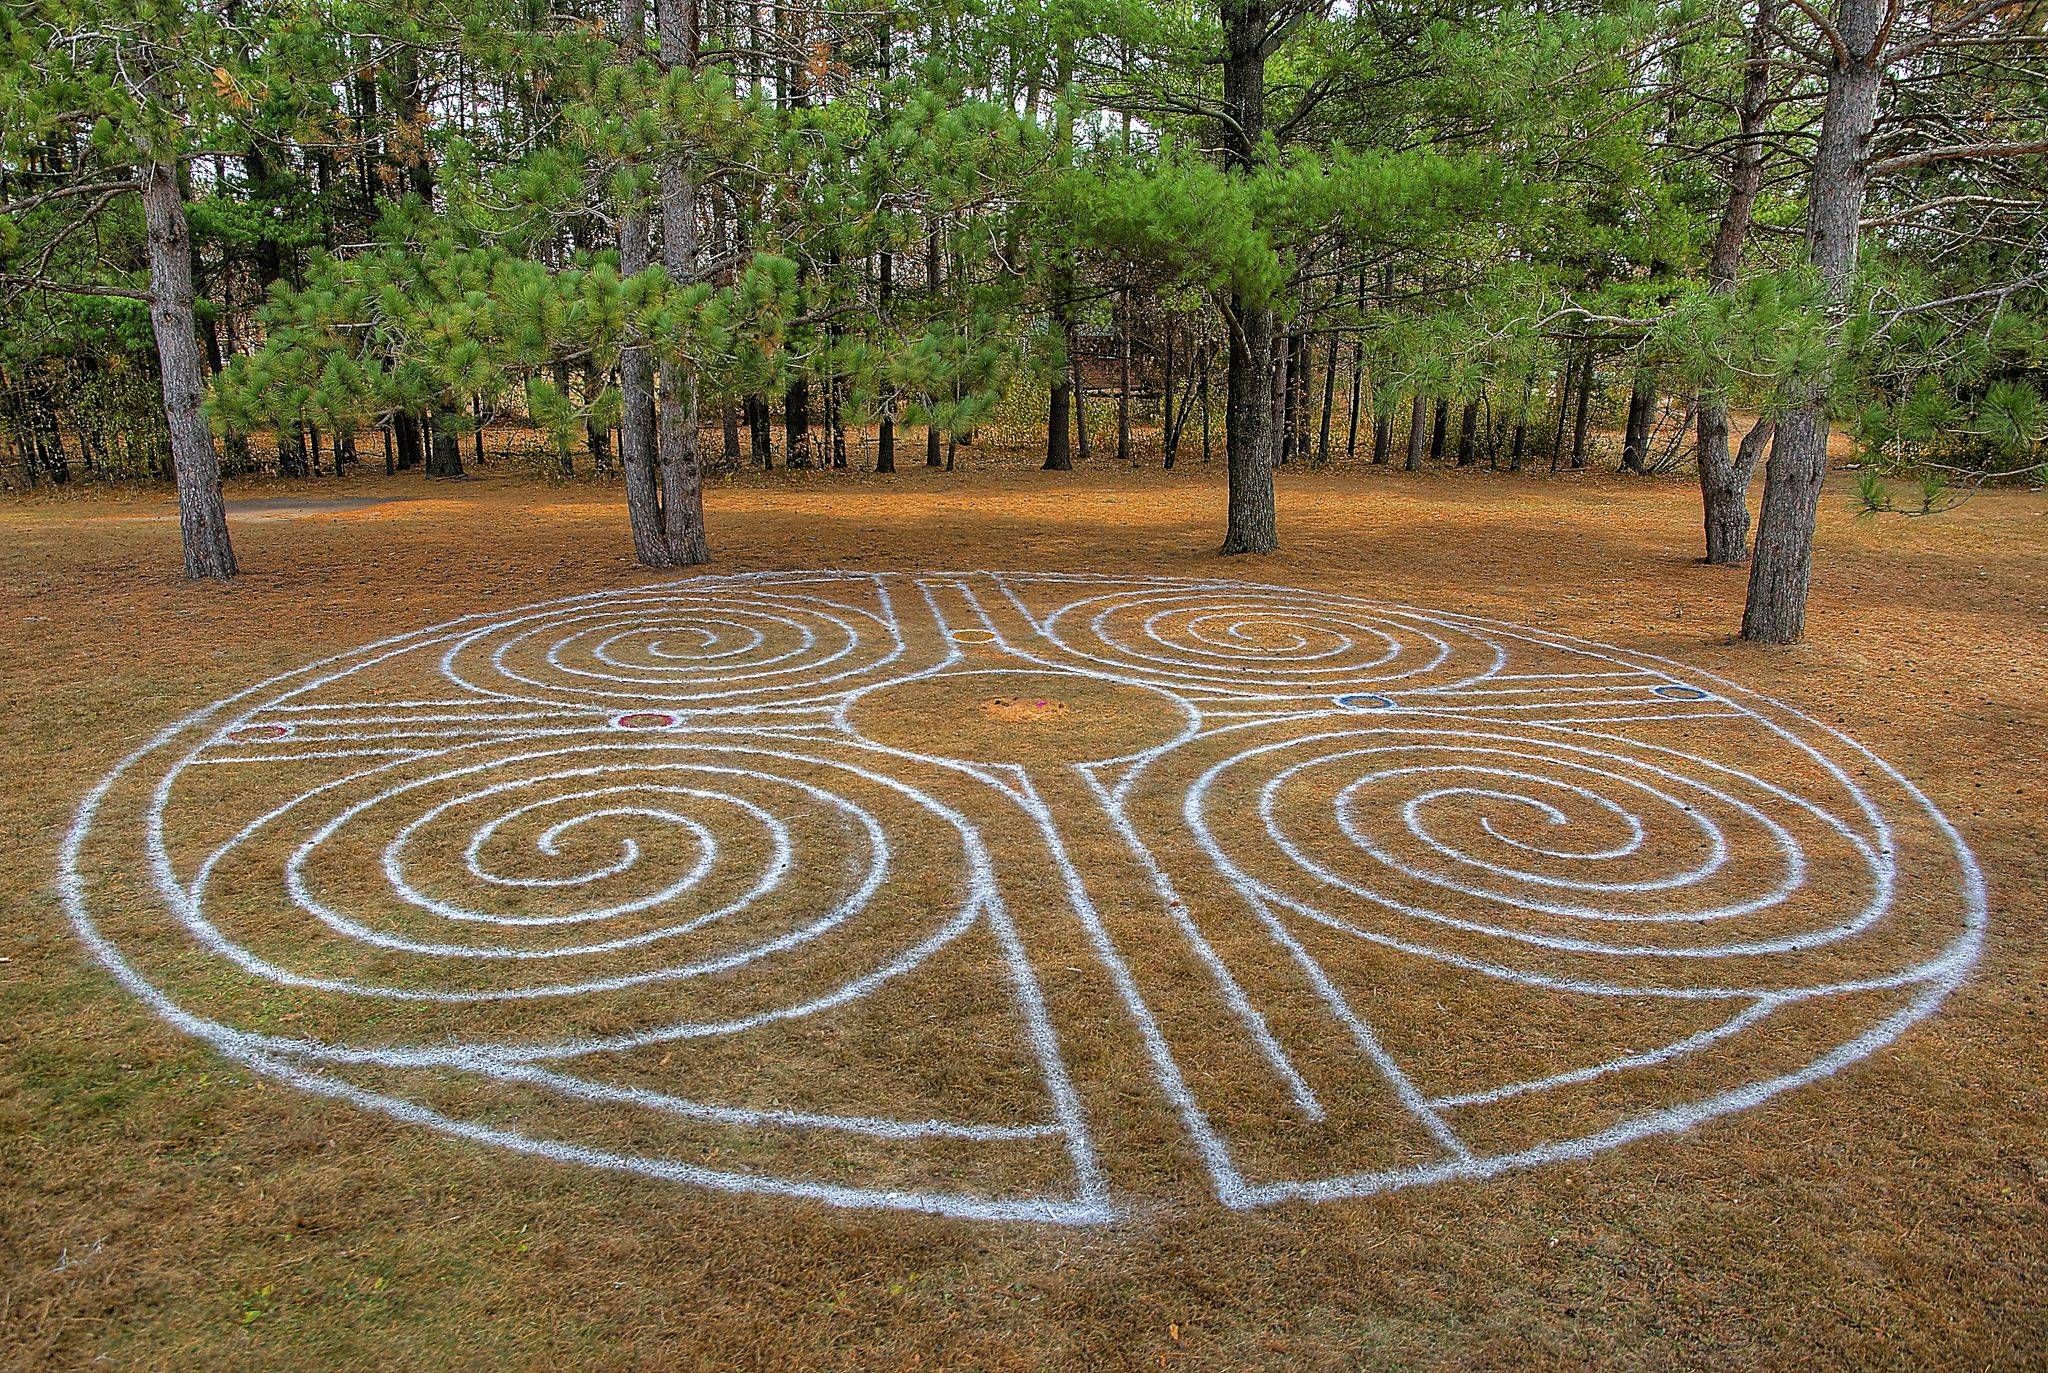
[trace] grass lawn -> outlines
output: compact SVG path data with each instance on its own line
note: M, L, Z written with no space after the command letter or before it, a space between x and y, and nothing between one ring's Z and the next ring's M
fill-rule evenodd
M632 985L554 1001L387 999L244 976L170 933L141 855L156 761L111 790L80 855L95 926L182 1007L245 1032L384 1046L617 1040L578 1069L613 1095L576 1099L435 1064L353 1063L310 1092L169 1027L86 951L59 894L60 850L82 797L157 731L261 680L458 618L598 592L663 616L663 579L633 565L616 487L495 477L441 485L408 475L265 486L230 511L245 576L227 588L181 582L167 494L67 495L0 506L0 621L9 643L0 871L14 895L0 945L1 1364L124 1367L2011 1367L2038 1364L2048 1332L2048 1093L2043 1087L2048 697L2048 505L2038 493L1989 492L1938 518L1855 518L1846 482L1824 494L1807 644L1781 651L1732 644L1745 574L1697 564L1697 496L1678 478L1282 473L1281 553L1220 560L1221 470L1040 472L977 453L975 471L739 479L706 492L716 574L836 568L824 612L746 609L709 630L573 624L547 639L419 651L322 687L363 721L452 683L524 681L464 743L527 793L529 729L580 728L578 749L698 722L662 694L592 697L619 673L666 684L777 648L822 662L855 623L838 669L890 675L862 654L950 668L747 746L806 755L808 790L736 774L709 734L675 735L663 775L592 774L624 798L528 816L465 852L474 798L405 754L388 775L447 822L421 822L403 875L431 899L486 871L575 877L499 890L514 949L645 934L602 955L504 959L493 988L649 974ZM1940 1008L1855 1064L1740 1111L1525 1168L1233 1208L1175 1090L1195 1102L1248 1181L1409 1174L1443 1155L1433 1117L1480 1157L1503 1157L1791 1071L1896 1015L1913 988L1786 1002L1756 1034L1607 1078L1417 1115L1189 835L1185 796L1204 787L1216 848L1263 880L1279 833L1363 883L1340 815L1411 815L1379 862L1425 884L1458 854L1512 854L1444 898L1469 923L1513 896L1511 933L1427 927L1431 954L1512 964L1520 983L1300 924L1299 940L1423 1095L1438 1103L1710 1031L1728 1010L1541 988L1590 978L1582 903L1662 911L1661 871L1700 866L1743 935L1787 947L1717 960L1627 956L1600 975L1705 990L1866 980L1935 955L1966 922L1963 868L1874 759L1830 750L1843 774L1741 713L1740 732L1681 692L1626 712L1590 677L1647 833L1638 844L1578 764L1516 801L1472 766L1416 751L1362 792L1341 769L1244 778L1231 758L1268 743L1277 759L1321 727L1293 708L1193 742L1106 807L1076 766L1178 739L1177 675L1188 661L1287 664L1277 695L1310 693L1372 634L1340 596L1421 608L1383 649L1454 690L1503 642L1524 674L1654 671L1727 689L1808 741L1840 728L1917 784L1975 852L1990 894L1982 956ZM310 727L256 725L235 747L257 766L198 768L172 792L168 861L182 875L253 816L329 783L363 815L302 863L309 898L415 943L451 922L392 898L384 807ZM218 866L204 899L225 937L314 978L436 993L471 985L392 943L339 947L279 893L311 824L259 832ZM1853 940L1793 947L1868 897L1870 855L1756 780L1811 796L1865 794L1900 826L1887 918ZM609 1158L658 1159L831 1195L759 1195L496 1147L365 1108L370 1095ZM920 1138L647 1114L629 1093L677 1092L746 1109L1029 1128ZM726 985L664 981L676 959L768 945L861 886L876 883L860 912ZM633 894L704 859L688 900L746 904L737 917L670 940ZM865 1204L881 1196L1076 1197L1089 1204L1033 1220ZM675 1021L767 1018L872 974L874 983L770 1036L660 1037ZM1016 646L1064 639L1116 660L1103 675L1021 671ZM1430 726L1528 737L1511 694ZM1276 593L1180 593L1153 578L1233 579L1312 592L1298 614ZM1621 881L1591 896L1559 876L1600 841ZM1140 589L1093 629L1056 609L1106 587ZM978 569L1125 579L1099 583L867 576ZM1669 948L1726 941L1720 924L1683 923L1625 936ZM554 924L569 886L622 908L602 921ZM1698 753L1716 761L1712 791L1642 765ZM1008 801L951 761L1000 762ZM632 842L642 869L584 882ZM746 905L747 874L774 871L774 899ZM1372 900L1377 935L1423 938Z

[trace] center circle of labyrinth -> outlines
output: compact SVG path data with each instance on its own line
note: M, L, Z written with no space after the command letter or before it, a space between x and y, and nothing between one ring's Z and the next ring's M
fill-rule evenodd
M1963 839L1909 779L1860 745L1796 711L1682 664L1521 626L1301 589L1173 579L1055 574L813 572L710 577L484 614L389 639L253 686L173 725L122 761L85 799L60 853L60 885L81 940L132 995L221 1054L302 1090L486 1146L700 1187L978 1219L1097 1224L1195 1174L1226 1207L1337 1200L1582 1157L1757 1105L1872 1055L1936 1009L1978 958L1987 916L1981 874ZM1136 1082L1160 1105L1127 1121Z

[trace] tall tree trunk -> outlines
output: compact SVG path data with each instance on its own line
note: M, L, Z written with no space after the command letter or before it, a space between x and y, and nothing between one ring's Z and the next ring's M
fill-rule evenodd
M700 438L698 430L698 381L694 369L684 359L672 356L662 359L659 397L660 419L658 438L664 532L674 565L695 566L711 560L703 522ZM679 161L663 166L660 178L663 261L672 280L684 285L695 280L698 254L697 185ZM657 0L656 19L660 58L665 69L694 71L698 50L698 13L695 0Z
M1046 429L1046 450L1042 471L1068 471L1072 469L1070 450L1070 406L1071 386L1067 376L1067 369L1063 364L1058 377L1050 385Z
M1284 468L1294 455L1294 335L1284 330L1274 338L1274 417L1274 463Z
M561 474L566 477L574 475L572 431L565 425L562 431L552 437L557 449L557 459ZM570 405L570 367L566 359L556 359L551 366L551 379L556 389L562 405L566 407Z
M928 308L936 308L941 280L941 251L939 226L928 218L926 240L926 283L928 294ZM926 427L926 465L928 469L943 467L944 461L942 456L940 432L937 425L928 421Z
M620 357L622 408L620 427L621 455L628 518L637 560L647 567L663 568L675 566L662 519L660 488L656 468L653 368L649 350L644 344L623 347ZM618 228L621 272L629 276L645 270L649 259L649 221L645 211L628 208L619 213Z
M585 426L586 445L591 457L593 466L599 472L606 472L612 464L611 431L608 423L601 423L594 419L586 419ZM582 383L584 402L587 407L595 404L605 382L594 362L586 360L582 369Z
M201 408L203 390L201 357L193 306L190 236L175 165L153 161L140 169L151 284L150 317L158 355L169 440L179 499L179 517L185 576L195 578L231 579L238 570L225 519L217 457Z
M1432 463L1440 462L1444 454L1448 425L1448 398L1439 396L1436 401L1430 435L1429 459Z
M1332 334L1326 341L1326 352L1316 462L1318 466L1327 464L1329 457L1332 412L1334 404L1338 346L1338 338ZM1352 422L1352 435L1355 442L1356 421L1354 416Z
M1478 448L1478 415L1480 403L1477 398L1467 401L1461 414L1456 463L1459 467L1471 466L1476 463Z
M1428 412L1428 400L1419 390L1413 397L1411 409L1411 421L1407 439L1405 470L1411 472L1419 471L1423 464L1423 457L1427 440Z
M676 565L664 527L656 462L655 409L652 360L647 346L630 343L620 353L622 405L620 444L627 512L636 558L644 566L664 568ZM631 204L620 208L616 224L621 275L630 277L648 268L650 255L650 221L646 210ZM621 39L628 61L644 57L646 49L646 14L644 0L622 0Z
M1819 141L1811 165L1808 196L1807 250L1809 262L1826 286L1831 364L1838 353L1859 246L1859 226L1868 178L1868 153L1884 79L1878 56L1887 10L1883 0L1840 0L1837 26L1847 54L1830 68ZM1803 636L1818 501L1828 459L1830 369L1796 383L1777 425L1769 455L1741 636L1752 642L1793 643Z
M1068 359L1049 387L1045 459L1041 471L1068 471L1072 469L1069 426L1075 371L1072 365L1076 341L1071 309L1065 293L1071 284L1061 282L1060 297L1055 309L1055 323L1061 331L1063 345Z
M1070 392L1075 424L1075 457L1084 462L1090 458L1091 440L1086 411L1085 371L1079 353L1075 351L1070 353Z
M1622 462L1622 470L1636 474L1642 474L1648 471L1647 453L1656 399L1655 389L1647 376L1639 373L1632 387L1625 428Z
M1578 362L1576 353L1566 350L1563 373L1559 377L1557 395L1557 417L1551 446L1549 470L1553 473L1557 471L1565 453L1565 436L1571 413Z
M1131 396L1132 378L1131 299L1129 287L1123 289L1118 329L1119 347L1119 378L1117 462L1127 465L1131 462Z
M1741 255L1763 179L1764 147L1762 136L1769 118L1770 65L1777 0L1759 0L1751 29L1743 87L1738 106L1738 136L1731 168L1729 194L1708 263L1709 288L1715 294L1731 294L1737 285ZM1729 425L1724 398L1710 389L1699 396L1697 407L1697 466L1701 489L1706 562L1717 565L1737 565L1747 560L1749 524L1747 497L1753 468L1730 462ZM1754 456L1760 447L1745 439L1741 448Z
M880 403L875 471L879 474L895 474L895 451L894 402L885 395ZM895 258L893 251L885 248L879 256L878 318L883 329L888 329L892 296ZM882 32L884 78L888 73L888 29L885 23Z
M745 417L749 438L749 449L753 460L757 462L763 471L772 471L773 462L771 414L766 397L760 394L747 396L744 402Z
M1221 551L1225 555L1274 551L1278 546L1273 480L1267 435L1271 403L1272 313L1264 303L1238 294L1230 299L1226 320L1229 343L1225 432L1229 490L1227 528ZM1220 0L1224 43L1223 86L1225 114L1223 136L1227 164L1242 173L1250 169L1258 155L1265 127L1265 65L1273 20L1267 0Z
M427 444L426 463L426 475L433 478L457 479L464 475L459 439L452 422L452 411L441 410L431 413L426 429Z
M1589 410L1594 374L1594 361L1590 339L1584 346L1580 363L1570 467L1574 469L1585 468L1589 425Z
M1180 434L1180 425L1185 416L1185 403L1177 415L1174 402L1175 380L1175 327L1172 317L1168 316L1165 322L1162 368L1161 436L1164 469L1172 469L1175 465Z
M1360 424L1362 399L1365 392L1363 370L1363 340L1359 339L1353 343L1349 384L1346 459L1355 458ZM1374 450L1374 462L1384 462L1384 455L1379 452L1378 433L1381 417L1379 407L1375 405L1373 413L1375 439Z
M788 385L784 399L785 466L791 470L809 469L812 465L809 438L809 390L806 378L799 376Z

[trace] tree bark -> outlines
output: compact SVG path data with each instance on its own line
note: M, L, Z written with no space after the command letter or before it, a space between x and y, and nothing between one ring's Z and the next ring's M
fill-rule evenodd
M1647 376L1639 375L1632 387L1625 429L1622 462L1623 471L1641 475L1647 472L1647 453L1652 417L1656 402L1655 391Z
M1070 352L1070 396L1074 419L1075 435L1074 453L1078 459L1085 462L1090 458L1091 440L1086 413L1085 371L1078 352Z
M1119 346L1119 378L1117 462L1127 465L1131 462L1131 417L1132 349L1130 311L1130 292L1127 286L1123 291L1118 330Z
M1586 464L1586 453L1589 424L1589 411L1594 371L1591 341L1584 346L1580 362L1570 467L1581 470Z
M601 473L607 471L612 464L611 433L609 425L588 418L585 423L586 444L594 468ZM605 383L594 362L586 361L582 370L582 384L585 406L594 405Z
M158 356L172 462L176 479L184 573L191 578L231 579L239 572L225 520L217 456L201 408L203 389L200 346L194 317L189 226L174 164L155 161L139 168L151 282L150 316Z
M1869 172L1868 154L1884 77L1877 53L1887 11L1883 0L1840 0L1838 29L1845 51L1831 66L1818 144L1811 165L1808 198L1807 257L1826 287L1830 329L1830 363L1839 352L1850 287L1857 262L1861 216ZM1770 448L1741 636L1751 642L1790 644L1803 636L1818 499L1825 472L1830 425L1827 406L1832 367L1791 387Z
M1456 464L1461 467L1471 466L1476 463L1478 448L1478 414L1480 402L1475 398L1467 402L1461 415Z
M622 415L620 429L621 455L628 518L637 560L647 567L664 568L676 565L665 534L656 468L654 399L651 358L645 345L632 345L621 350ZM622 274L630 276L646 269L649 258L649 224L646 212L629 208L619 214L619 249Z
M1731 294L1737 285L1741 254L1762 182L1764 163L1762 135L1768 122L1771 53L1777 0L1760 0L1750 34L1744 84L1738 107L1738 137L1731 169L1729 193L1708 264L1709 288L1716 294ZM1717 565L1739 565L1748 559L1749 513L1746 505L1751 469L1736 470L1729 457L1729 423L1724 399L1710 389L1698 396L1696 463L1700 480L1707 563ZM1755 449L1745 437L1742 447L1751 451L1753 469Z
M895 474L895 432L892 400L884 395L880 407L875 470L877 474ZM895 253L884 247L879 260L878 315L883 329L888 329L892 299ZM885 23L882 32L883 75L886 81L888 73L888 29Z
M1072 467L1070 452L1070 402L1071 388L1063 364L1060 376L1050 385L1046 435L1046 451L1042 471L1069 471Z
M941 283L940 238L937 224L928 220L926 250L926 284L929 297L928 308L935 308ZM928 421L926 427L926 468L939 468L943 466L940 433L936 425Z
M1326 465L1329 458L1332 410L1334 405L1338 346L1337 336L1332 335L1327 339L1316 462L1318 466ZM1351 422L1351 437L1355 444L1356 428L1355 412Z
M1234 293L1226 312L1229 342L1225 434L1228 486L1227 528L1221 551L1224 555L1269 552L1278 548L1276 511L1267 430L1272 403L1272 314L1263 302ZM1220 0L1224 45L1223 90L1225 113L1223 136L1227 166L1242 172L1250 169L1259 155L1265 125L1265 68L1272 18L1267 0Z
M1436 401L1430 435L1429 460L1433 463L1441 461L1444 451L1446 441L1448 424L1448 399L1440 396Z
M1407 438L1405 470L1410 472L1419 471L1423 463L1423 456L1427 440L1428 408L1427 398L1419 390L1413 397L1411 412L1411 423Z
M430 413L424 429L426 444L426 476L434 478L457 479L464 475L459 439L450 423L450 411L443 410Z
M680 357L667 357L661 364L659 449L664 531L674 565L695 566L711 560L703 522L700 438L698 430L698 381L694 368ZM697 185L680 161L664 166L660 176L664 263L672 280L685 284L695 279L697 264ZM657 0L656 17L660 59L665 69L694 70L698 53L698 13L695 0Z

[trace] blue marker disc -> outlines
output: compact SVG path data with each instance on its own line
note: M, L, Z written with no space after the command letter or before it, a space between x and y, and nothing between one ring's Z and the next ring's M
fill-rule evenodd
M1390 699L1382 695L1367 693L1355 693L1336 696L1333 702L1342 709L1353 711L1373 711L1391 709L1395 703Z

